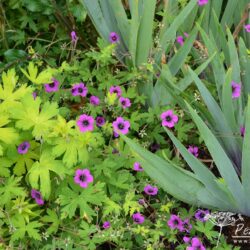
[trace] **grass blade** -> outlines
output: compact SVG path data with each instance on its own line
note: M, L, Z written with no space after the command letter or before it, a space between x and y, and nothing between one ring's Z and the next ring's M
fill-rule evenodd
M141 19L139 28L137 41L136 60L136 65L139 66L144 63L147 63L150 50L152 46L152 39L154 19L155 8L156 4L156 0L151 0L149 1L144 1L143 9L143 13Z
M146 150L125 136L121 135L121 136L136 154L142 164L144 169L150 177L156 181L164 190L180 200L190 204L194 204L202 206L206 206L211 207L211 203L216 203L213 201L210 203L205 204L198 199L198 194L203 191L209 196L211 195L204 189L204 185L199 181L195 177L191 172L185 170L171 164L164 160L158 156Z
M182 66L185 61L185 60L193 46L193 44L196 38L198 30L195 28L189 36L187 40L186 40L184 44L172 58L169 62L169 68L173 76L175 76L178 72L179 70Z
M179 151L191 169L193 170L197 177L206 187L218 202L218 204L224 208L222 209L228 209L235 205L235 202L232 196L228 195L230 193L228 189L227 192L224 192L221 183L218 182L217 179L209 169L198 159L191 154L190 153L184 146L173 134L169 129L165 129L168 135ZM231 202L227 201L231 200Z
M242 184L245 191L246 197L249 195L250 191L250 152L249 154L250 150L250 98L249 96L248 101L246 116L246 125L244 138L243 143L242 162L242 174L241 176L242 180ZM248 205L249 211L250 209L250 202L248 198L247 200Z
M193 119L197 126L201 135L204 140L207 147L221 175L229 189L232 195L237 202L237 204L244 213L246 213L245 202L245 198L242 185L238 177L230 160L225 152L216 138L210 130L198 115L192 108L188 103L187 106Z
M196 6L198 9L197 4L197 0L191 0L186 6L179 14L174 20L170 26L165 28L162 32L162 34L160 38L160 46L162 49L162 51L157 53L155 58L156 60L156 62L160 62L160 60L162 53L165 53L168 49L169 44L170 46L170 41L173 41L176 37L176 33L179 28L184 22L188 16L193 10Z

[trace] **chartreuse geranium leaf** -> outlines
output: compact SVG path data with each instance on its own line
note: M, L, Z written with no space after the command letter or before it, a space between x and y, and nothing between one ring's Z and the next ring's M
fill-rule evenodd
M126 215L132 215L135 211L139 211L141 210L141 206L139 205L138 201L135 196L135 190L132 190L128 191L128 192L125 197L125 201L123 205L123 209Z
M9 169L12 165L12 161L11 160L4 157L0 157L0 176L3 177L9 177L10 175L10 171Z
M31 221L33 222L26 223L24 217L20 216L22 215L17 214L16 216L12 217L12 221L14 228L15 226L15 230L12 234L11 237L11 241L15 241L19 239L23 239L24 238L26 234L30 237L36 240L41 240L41 236L40 236L38 228L39 228L43 225L42 224L36 221Z
M32 135L37 138L48 135L49 131L56 125L56 121L52 119L58 114L58 107L56 103L46 102L41 108L41 99L38 97L34 100L31 94L22 98L22 99L20 104L14 108L10 110L12 118L16 119L16 127L25 130L33 129Z
M8 158L12 160L12 164L14 165L13 171L14 169L14 174L16 174L18 176L20 176L26 173L26 169L28 171L32 166L33 165L35 160L39 160L39 154L36 152L32 150L34 144L32 141L31 146L31 147L26 154L19 154L16 149L16 148L11 149L13 150L9 150L7 154Z
M12 175L10 178L6 179L6 181L0 185L0 197L1 197L0 201L0 205L4 205L11 201L11 199L12 199L19 196L24 196L25 194L25 192L23 188L19 186L20 180L21 182L21 177L19 178L14 178Z
M84 189L84 188L77 187L76 188L76 184L71 184L75 186L75 187L71 188L67 187L63 189L62 190L61 195L59 195L59 201L61 205L62 207L63 205L62 211L61 218L71 218L75 215L77 207L78 209L79 207L81 217L85 217L88 221L92 221L92 216L96 215L96 212L92 209L91 205L101 205L104 201L106 198L106 196L103 190L103 188L105 184L103 183L98 183L94 185L89 185L88 187Z
M1 114L0 119L0 142L3 142L7 144L14 144L18 139L18 135L15 129L11 127L4 127L10 122L9 117L9 116L5 114ZM2 148L0 143L0 156L3 155L3 151L1 150Z
M0 113L9 109L13 106L15 106L22 97L28 93L30 93L31 95L32 89L25 84L20 85L16 91L15 90L17 84L18 78L16 75L15 69L11 69L6 72L2 72L2 84L0 84L0 99L2 102L0 106Z
M42 221L47 223L51 223L49 227L46 230L47 233L49 234L56 233L58 230L60 224L60 220L56 212L50 209L47 210L47 215L42 217Z
M50 173L53 172L59 176L61 178L65 177L66 171L66 170L64 166L60 160L55 160L53 156L52 157L51 152L46 150L42 154L39 161L35 162L32 166L28 173L29 177L29 181L31 185L34 189L40 190L42 194L45 199L49 197L51 192L51 178Z
M44 70L38 74L38 67L32 62L30 62L28 66L28 72L21 68L21 70L26 77L33 83L38 84L42 84L51 82L54 74L58 71L54 70L56 69L48 68Z
M110 214L115 214L119 215L122 209L122 207L111 199L110 199L107 197L104 201L105 205L103 209L103 216L106 216Z
M96 147L104 143L103 139L99 133L92 132L80 133L78 128L79 127L75 128L76 123L73 121L66 122L66 120L59 116L58 118L57 125L54 129L50 136L57 136L56 138L52 138L50 142L54 146L52 150L52 154L56 157L63 155L63 162L67 167L71 167L75 165L79 162L86 164L89 156L87 148L89 146Z
M194 225L194 228L199 232L203 233L210 241L214 239L212 238L217 238L218 236L218 232L214 230L213 231L214 226L215 225L210 222L211 221L204 222L206 223L199 221L198 222L197 220L196 225Z
M14 200L13 201L11 209L14 213L17 212L22 215L26 222L29 222L31 217L33 217L33 218L38 216L40 212L36 210L36 211L33 212L32 210L37 207L37 204L33 203L30 203L30 200L27 200L26 197L22 196L23 197L18 197Z

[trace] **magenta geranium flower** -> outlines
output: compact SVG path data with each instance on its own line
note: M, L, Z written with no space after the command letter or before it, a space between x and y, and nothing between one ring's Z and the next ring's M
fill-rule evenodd
M31 192L31 196L34 200L35 198L36 203L39 205L44 205L44 201L40 192L34 189L32 189Z
M138 202L140 205L145 205L146 203L144 199L139 199Z
M122 92L121 88L118 86L111 86L109 90L109 91L111 94L115 93L119 98L121 96Z
M179 36L176 38L176 42L180 44L180 46L183 46L184 44L184 40L183 36Z
M105 118L102 116L97 116L96 119L96 124L98 127L102 127L105 123Z
M201 6L206 5L208 2L208 0L198 0L198 5Z
M199 150L197 146L193 146L191 144L188 148L188 151L196 157L198 157L199 152L198 154L198 152Z
M18 146L17 150L19 154L26 154L27 153L29 148L30 148L30 143L27 141L26 141L22 143Z
M89 116L85 114L81 115L80 115L79 119L77 121L77 125L79 128L81 132L93 131L94 129L94 118L91 116Z
M240 133L243 138L245 134L245 128L246 127L242 126L240 128Z
M202 243L199 239L198 237L193 237L191 241L191 246L187 247L187 250L206 250L206 249Z
M160 148L160 144L156 143L152 143L150 146L150 151L154 153L158 151Z
M76 43L74 42L76 42L78 38L75 31L72 31L71 34L71 38L72 42Z
M75 96L79 95L78 90L78 84L76 84L72 86L71 91L72 95Z
M241 86L240 84L233 81L232 81L231 85L232 89L232 98L235 99L239 98L241 94Z
M141 166L139 162L135 162L133 166L133 170L138 171L136 172L141 172L145 170L141 167Z
M88 90L84 83L81 83L77 84L73 85L73 86L71 90L72 95L75 96L80 96L85 97L87 95L88 91Z
M102 227L105 229L111 228L110 227L111 225L109 221L106 221L104 222Z
M144 192L149 195L153 196L157 195L158 191L158 188L150 185L149 183L148 185L146 185L145 189L144 187Z
M129 121L124 120L122 117L117 117L117 119L112 123L113 127L115 133L119 134L119 133L123 134L127 134L129 131L130 125Z
M35 90L32 94L34 101L37 97L37 92Z
M115 43L119 42L120 38L118 34L115 32L111 32L109 36L109 40L111 43Z
M192 228L192 224L191 226L189 219L184 219L186 220L182 221L182 231L181 229L182 233L184 231L188 233L189 233Z
M44 84L45 90L47 92L54 92L58 91L60 83L59 81L54 78L52 79L52 83Z
M244 27L247 33L248 32L249 34L250 30L250 24L245 25Z
M119 134L114 131L113 132L113 136L116 138L120 137L119 136Z
M170 218L167 223L170 228L174 230L175 229L179 229L177 230L183 231L183 223L179 216L172 214L170 217Z
M143 223L145 219L143 215L141 213L137 212L138 213L134 213L132 216L133 221L137 224L142 224Z
M161 117L162 121L162 126L165 126L171 128L175 126L175 125L178 121L178 116L173 113L173 110L168 110L164 112L163 112L160 117Z
M80 187L85 188L87 188L89 184L89 183L93 182L93 177L90 172L89 169L77 169L75 173L74 181L75 183L80 185Z
M209 214L209 210L202 210L200 209L196 211L195 216L196 219L202 222L204 222L208 220L207 215Z
M121 105L124 109L130 107L131 106L131 102L129 98L120 97L119 100L119 101Z
M98 106L100 103L100 99L96 96L91 96L90 99L90 103L95 106Z
M190 237L185 236L184 235L183 240L185 243L189 243L191 239L190 238Z

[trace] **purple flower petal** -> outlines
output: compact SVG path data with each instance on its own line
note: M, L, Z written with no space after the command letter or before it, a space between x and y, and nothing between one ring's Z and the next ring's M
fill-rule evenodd
M130 125L129 121L124 120L122 117L117 117L117 119L112 123L114 131L114 132L123 134L127 134L129 131Z
M29 148L30 148L30 143L27 141L24 142L19 145L17 150L19 154L26 154L27 153Z
M90 172L89 169L77 169L75 172L74 181L76 184L80 184L78 185L83 188L87 188L89 183L93 182L93 177Z
M109 91L111 94L115 93L119 98L121 96L122 92L121 88L118 86L111 86L109 90Z
M93 131L94 129L94 122L95 122L93 117L91 116L89 116L85 114L84 114L80 116L76 123L79 128L81 132Z
M109 36L109 41L112 43L118 43L120 39L119 35L115 32L111 32Z
M54 78L52 79L52 83L44 84L45 91L49 93L50 92L57 92L59 89L60 82Z
M144 188L144 192L149 195L153 196L157 195L158 191L158 188L150 185L149 184Z
M143 223L145 219L143 215L138 212L139 213L134 213L132 216L133 221L137 224L142 224Z
M95 106L98 106L100 103L100 99L96 96L91 96L90 99L90 103Z
M208 2L208 0L198 0L198 5L201 6L206 5Z

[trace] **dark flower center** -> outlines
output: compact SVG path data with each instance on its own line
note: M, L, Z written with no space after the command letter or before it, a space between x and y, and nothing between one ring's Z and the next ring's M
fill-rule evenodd
M81 123L85 126L88 126L89 125L89 121L87 120L85 120Z
M135 223L136 222L140 222L140 218L134 218Z
M103 118L99 117L101 118L97 118L97 122L99 123L103 123L104 119L103 121Z
M126 101L122 101L122 103L121 101L122 105L126 105Z
M205 213L200 213L199 217L202 219L205 217Z
M50 82L49 87L51 87L51 88L55 86L55 85L54 81L53 83L51 83Z
M202 249L201 246L197 246L196 245L195 250L201 250Z
M117 38L114 34L114 36L112 36L112 40L115 41L117 40Z
M119 123L118 126L119 129L124 129L124 124L123 123Z
M36 192L35 195L36 200L37 199L41 199L41 197L40 193Z
M25 144L21 146L21 149L24 150L26 149L27 145Z
M174 225L178 225L179 223L179 221L178 220L174 220L173 223Z
M83 93L83 89L82 88L78 88L78 92L81 93Z
M165 120L166 118L166 122L167 120L168 122L172 120L171 116L166 116Z
M81 174L79 178L82 182L86 181L86 177L83 173L82 176Z
M151 188L149 188L148 191L148 193L153 193L154 190Z

